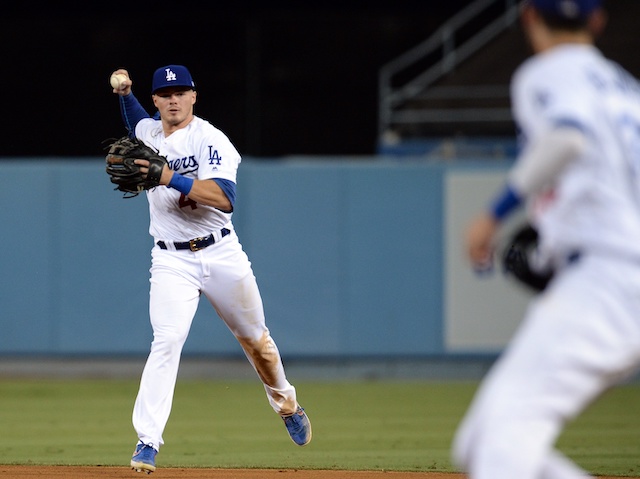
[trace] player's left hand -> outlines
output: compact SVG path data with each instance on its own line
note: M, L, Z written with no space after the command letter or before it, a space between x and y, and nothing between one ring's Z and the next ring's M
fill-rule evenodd
M468 257L474 269L481 271L492 268L495 244L494 243L499 224L496 219L487 213L483 213L474 218L469 225L466 232L466 245Z

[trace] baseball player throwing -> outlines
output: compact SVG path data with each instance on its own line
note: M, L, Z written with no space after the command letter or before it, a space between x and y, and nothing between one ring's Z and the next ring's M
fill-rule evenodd
M640 84L618 65L604 58L593 42L605 23L599 0L527 0L520 13L524 31L535 53L516 71L512 83L513 114L522 134L523 148L509 174L507 184L490 208L471 222L467 231L467 249L472 264L479 269L491 262L495 237L502 219L526 199L529 216L540 235L536 267L554 270L554 277L543 292L535 296L517 333L482 383L455 436L452 449L453 461L473 479L584 479L588 474L553 447L564 427L604 391L639 369L640 359Z
M118 95L125 126L130 133L167 158L157 187L147 191L150 215L150 234L154 239L150 283L150 320L153 331L153 343L142 374L132 418L138 441L130 463L134 471L150 473L156 470L155 457L163 441L163 433L170 414L182 348L188 335L201 295L207 298L238 341L263 384L271 406L282 418L292 441L304 447L311 439L311 426L306 414L297 401L295 388L287 380L278 349L265 323L262 301L250 262L237 237L231 220L236 194L236 175L241 157L227 137L208 122L194 115L196 88L188 69L180 65L168 65L155 71L152 81L152 98L158 113L154 119L150 117L132 93L132 81L124 68L113 73L126 76L113 90ZM144 172L149 163L145 160L136 160Z

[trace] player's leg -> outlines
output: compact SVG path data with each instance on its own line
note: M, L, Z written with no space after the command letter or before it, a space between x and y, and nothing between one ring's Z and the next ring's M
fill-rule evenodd
M545 409L541 403L549 393L539 377L544 373L550 374L541 363L536 365L535 354L526 360L515 357L523 354L519 349L517 338L528 337L534 342L535 337L530 318L527 318L516 339L484 379L469 409L456 433L453 446L453 462L473 479L503 479L516 477L524 479L540 479L542 466L564 423L560 416L555 416ZM538 346L542 350L554 355L553 346L540 342ZM565 479L585 478L583 474L579 476L557 476ZM541 369L536 371L538 365Z
M568 458L556 450L551 450L549 454L546 457L542 466L542 469L539 475L539 479L572 479L577 478L584 479L589 477L588 473L579 467Z
M583 259L555 283L551 290L535 301L513 341L485 379L456 435L453 446L453 460L474 479L501 479L506 478L533 479L550 478L573 479L584 478L584 472L553 451L555 441L567 421L577 415L596 397L637 363L640 343L640 323L634 313L640 305L629 303L634 286L616 289L616 276L626 279L634 274L622 275L619 268L610 269L590 258ZM604 291L602 284L606 284L612 288Z
M152 444L157 451L163 443L162 435L170 414L181 353L197 308L199 297L199 289L194 279L189 280L184 272L195 266L176 258L179 253L154 250L151 277L149 312L153 333L151 348L141 377L139 389L134 406L132 421L141 443ZM174 269L177 265L180 269L180 274Z
M308 419L298 404L294 386L287 379L279 350L266 325L262 299L251 265L236 236L234 232L219 243L205 250L204 258L209 264L208 276L203 292L240 344L246 356L264 385L265 391L272 408L283 417L294 442L302 445L308 443L311 437L311 429ZM292 429L298 430L292 434Z

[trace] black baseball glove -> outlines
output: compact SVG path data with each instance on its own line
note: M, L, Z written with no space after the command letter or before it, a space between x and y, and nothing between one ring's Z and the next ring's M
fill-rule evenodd
M112 183L116 185L115 189L124 192L124 198L136 197L140 192L150 189L159 185L163 167L167 163L166 158L158 154L158 152L144 144L141 140L126 136L111 142L106 158L106 171ZM149 161L148 173L143 175L139 166L133 162L137 159L141 159Z
M522 284L537 292L543 291L553 276L553 271L537 271L532 267L531 258L538 245L538 234L536 229L527 224L516 231L508 242L504 250L502 258L502 263L505 274L513 277Z

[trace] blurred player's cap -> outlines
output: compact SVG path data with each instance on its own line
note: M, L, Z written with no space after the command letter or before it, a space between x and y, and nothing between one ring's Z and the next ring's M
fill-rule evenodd
M167 66L159 68L154 72L152 83L152 95L159 89L169 87L187 87L195 90L195 84L188 69L184 66L180 65L167 65Z
M562 18L565 18L570 20L583 18L587 17L590 13L601 5L601 0L528 0L528 2L540 11L549 14Z

